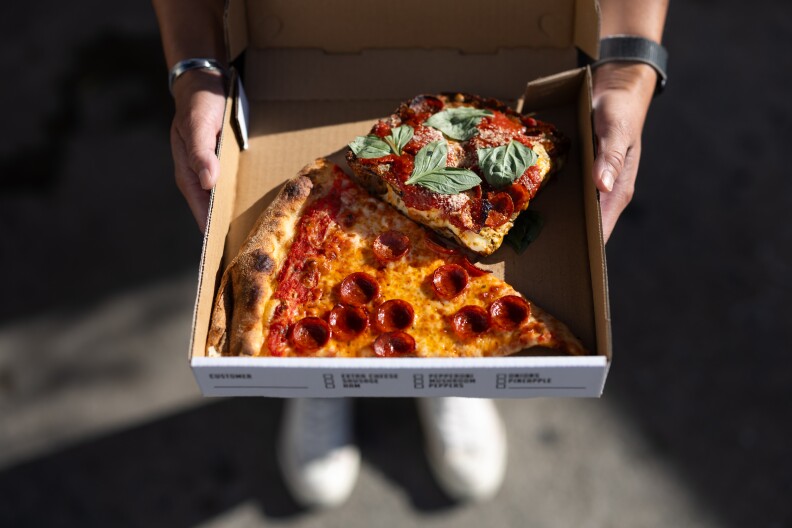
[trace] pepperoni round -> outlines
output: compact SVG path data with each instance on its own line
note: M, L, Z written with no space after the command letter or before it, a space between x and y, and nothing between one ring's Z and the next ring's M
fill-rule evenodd
M289 338L294 347L301 351L311 351L319 349L326 345L330 338L331 332L330 326L324 320L317 317L305 317L292 326Z
M488 227L495 228L499 227L506 223L510 218L506 216L493 209L490 210L484 223L484 225Z
M536 127L538 123L536 119L532 117L528 116L523 116L521 119L524 125L531 128Z
M512 198L514 210L519 211L523 210L525 206L529 201L531 197L530 193L526 187L523 184L515 182L504 190Z
M453 331L461 338L466 339L478 336L487 331L491 325L490 315L483 307L468 305L459 309L452 317L451 323Z
M405 330L413 325L414 317L414 310L409 302L399 299L393 299L382 303L377 309L375 313L375 322L377 329L383 332L390 332L398 330Z
M425 239L425 243L429 249L438 254L446 256L455 255L459 253L456 249L447 246L442 243L432 234L427 232Z
M340 296L343 303L354 306L363 306L370 302L378 295L380 288L376 279L367 273L361 272L357 272L349 275L341 282L340 289Z
M490 192L487 197L494 210L508 217L512 215L514 211L514 203L512 198L508 192Z
M493 325L504 330L511 330L519 327L525 321L529 318L531 311L530 305L524 298L514 295L510 295L499 298L489 306L489 312Z
M401 258L407 254L411 247L411 243L409 237L400 231L390 230L378 235L373 244L373 251L377 259L382 262L395 261Z
M385 357L409 355L415 351L415 341L413 337L407 333L402 331L394 331L381 334L374 342L374 351L377 356Z
M361 334L368 327L368 317L366 311L360 307L341 305L337 305L331 311L329 315L328 320L334 338L344 341L348 341Z
M499 192L495 193L489 193L486 202L490 207L482 209L486 211L486 218L483 225L495 228L505 224L510 218L514 210L514 204L509 194L505 192Z
M468 273L463 267L457 264L447 264L437 268L433 273L432 278L432 285L436 294L439 298L447 300L455 298L464 291L468 283Z
M471 277L480 277L492 273L492 271L479 268L468 260L467 256L463 256L459 261L461 265L467 272Z

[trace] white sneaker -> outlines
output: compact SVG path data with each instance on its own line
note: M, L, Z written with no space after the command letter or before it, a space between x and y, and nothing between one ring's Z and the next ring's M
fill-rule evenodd
M352 403L349 399L328 398L324 399L295 399L286 401L279 439L278 461L287 486L296 501L306 507L330 507L342 504L350 495L357 479L361 459L359 450L353 441Z
M427 455L431 468L439 484L449 497L458 501L482 501L493 497L501 486L505 473L507 454L505 430L493 401L485 399L451 398L427 398L418 400L418 408L425 436Z

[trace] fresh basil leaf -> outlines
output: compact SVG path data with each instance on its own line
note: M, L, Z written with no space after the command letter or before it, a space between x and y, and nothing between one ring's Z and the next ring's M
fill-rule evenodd
M404 183L413 184L412 180L417 176L431 172L437 169L446 167L447 163L447 143L443 140L439 140L430 143L419 150L414 159L414 169L410 178Z
M369 135L365 136L357 136L348 146L357 157L366 159L383 157L391 154L391 148L389 144L382 139L375 135Z
M507 145L478 149L477 153L480 167L486 181L496 188L503 187L509 185L517 179L530 167L537 163L538 157L532 149L519 142L513 140Z
M408 125L402 125L402 126L392 129L390 135L384 138L384 139L390 146L396 156L401 156L403 150L406 145L412 138L414 134L413 128Z
M514 222L513 226L504 239L518 254L522 254L533 241L537 238L541 231L543 226L543 218L536 212L530 209L522 212Z
M420 185L430 190L440 194L457 194L481 184L481 179L473 172L468 169L449 167L444 167L418 176L414 176L410 178L412 184Z
M391 134L382 138L375 135L360 136L348 145L355 155L361 158L378 158L393 154L401 157L403 149L412 138L414 134L414 130L408 125L403 125L391 130Z
M468 169L452 167L447 167L447 144L444 139L430 143L419 150L415 157L414 168L410 178L404 183L414 185L419 185L441 194L455 194L474 187L480 184L481 180L478 175Z
M438 129L448 137L458 140L468 140L476 134L477 130L477 126L483 117L493 115L491 111L487 110L469 107L456 107L441 111L433 115L425 121L424 125Z

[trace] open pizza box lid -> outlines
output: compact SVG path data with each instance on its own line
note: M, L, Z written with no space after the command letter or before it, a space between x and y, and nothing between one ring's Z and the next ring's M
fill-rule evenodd
M226 396L329 397L354 396L462 396L504 398L543 396L598 396L602 392L611 357L611 344L606 271L597 192L590 178L593 161L593 138L591 128L591 79L589 69L576 67L580 53L596 58L598 46L598 11L595 1L503 0L472 8L453 0L408 0L373 4L365 0L251 2L228 0L225 17L227 48L235 67L219 149L221 175L212 196L209 221L202 254L189 362L204 395ZM318 157L328 157L348 171L342 155L348 141L367 133L376 120L390 114L401 102L418 94L457 91L499 98L554 124L573 141L565 169L541 191L531 205L544 218L544 230L521 256L505 246L483 262L518 290L566 324L593 354L587 357L557 357L536 349L515 356L488 358L275 358L207 357L205 347L213 300L225 267L236 254L261 211L272 201L282 183Z

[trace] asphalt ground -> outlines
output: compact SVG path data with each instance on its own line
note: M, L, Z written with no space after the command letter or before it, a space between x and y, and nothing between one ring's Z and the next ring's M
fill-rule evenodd
M646 127L637 193L607 248L615 354L604 397L599 400L550 399L500 402L511 445L509 474L501 493L489 504L461 505L448 502L433 482L421 449L421 436L412 400L360 400L357 427L364 456L363 473L350 503L332 512L306 512L292 503L275 468L274 444L282 402L268 399L201 399L187 365L186 354L201 238L172 180L167 128L172 114L154 16L148 3L83 1L6 5L0 24L3 115L0 146L0 511L0 527L144 526L149 527L355 526L706 527L792 527L792 424L790 275L792 183L786 158L792 138L792 75L785 52L792 44L792 4L787 2L673 1L665 39L671 56L669 89L654 104Z

